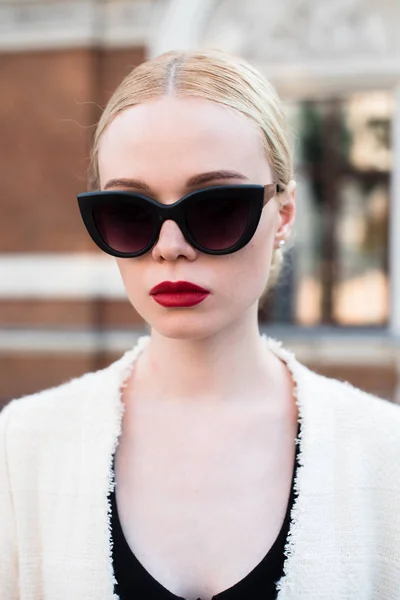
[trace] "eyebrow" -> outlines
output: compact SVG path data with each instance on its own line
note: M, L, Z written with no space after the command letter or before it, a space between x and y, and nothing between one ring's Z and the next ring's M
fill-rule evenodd
M196 175L188 179L186 183L186 187L189 188L216 180L223 180L238 179L243 181L247 181L250 179L240 172L229 170L217 170ZM115 179L111 179L104 185L104 190L120 187L131 188L149 193L152 193L152 189L144 182L136 179L126 178L119 178Z

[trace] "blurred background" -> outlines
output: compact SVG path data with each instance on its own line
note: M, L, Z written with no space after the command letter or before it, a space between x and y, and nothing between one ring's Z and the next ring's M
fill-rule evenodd
M297 353L298 359L321 373L341 379L400 404L400 0L251 0L11 0L0 0L0 406L13 398L49 387L106 365L130 348L146 327L126 298L114 260L98 251L86 233L77 209L76 194L86 190L86 171L93 128L107 100L122 78L141 61L170 49L222 48L247 58L268 77L284 100L293 133L298 189L297 227L281 280L260 309L260 328Z

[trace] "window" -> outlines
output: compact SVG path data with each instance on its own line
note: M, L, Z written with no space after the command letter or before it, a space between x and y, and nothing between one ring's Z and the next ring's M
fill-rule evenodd
M271 292L260 312L261 321L289 323L305 326L331 325L338 326L369 327L386 326L389 313L388 242L389 191L392 156L390 133L394 104L393 94L386 91L357 92L345 97L326 100L305 101L288 105L288 115L294 132L295 166L295 177L298 183L297 196L297 215L292 249L288 251L284 271L277 288Z

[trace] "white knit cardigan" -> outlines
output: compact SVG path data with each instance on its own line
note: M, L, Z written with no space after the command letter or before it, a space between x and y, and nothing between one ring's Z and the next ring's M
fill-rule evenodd
M109 491L113 489L112 458L120 436L123 410L121 391L138 355L150 338L144 335L134 347L105 369L87 374L57 387L12 401L0 412L0 600L116 600L111 554ZM264 336L265 342L287 364L295 382L301 427L298 471L295 483L296 494L285 552L284 572L278 584L278 600L400 600L400 411L398 406L354 388L348 384L320 376L303 365L277 341Z

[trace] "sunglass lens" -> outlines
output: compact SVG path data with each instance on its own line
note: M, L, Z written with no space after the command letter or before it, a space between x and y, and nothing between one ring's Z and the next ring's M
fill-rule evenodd
M132 200L128 202L122 202L116 198L111 198L108 202L100 204L93 209L93 217L100 235L106 244L112 249L122 253L133 253L141 251L148 245L152 238L155 225L155 220L152 212L142 205Z
M251 204L248 198L241 194L237 194L228 191L220 192L217 189L213 194L209 194L191 206L187 212L187 225L197 243L210 250L225 250L236 244L240 239L245 231L249 219Z

